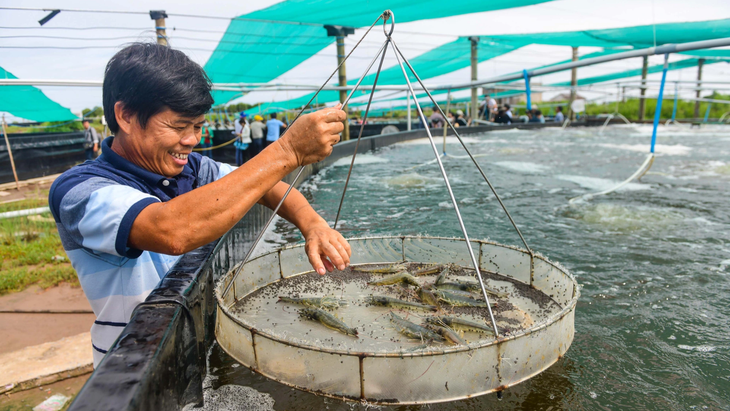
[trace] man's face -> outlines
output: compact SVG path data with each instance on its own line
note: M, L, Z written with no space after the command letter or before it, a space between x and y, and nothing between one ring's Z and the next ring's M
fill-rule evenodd
M184 116L169 109L166 109L148 119L146 126L143 130L136 121L132 121L132 129L130 135L126 138L125 151L130 160L148 170L167 177L173 177L181 173L188 162L188 157L194 146L201 140L201 129L204 122L204 115L192 118Z
M84 121L82 124L84 128L85 129L89 129L90 125L91 124L87 121Z

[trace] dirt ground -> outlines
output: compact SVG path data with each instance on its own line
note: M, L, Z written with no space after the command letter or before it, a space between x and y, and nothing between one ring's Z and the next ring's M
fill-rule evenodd
M91 308L81 288L62 285L43 290L35 285L21 292L0 296L0 354L14 351L29 346L53 341L85 332L88 332L96 316L91 312ZM86 311L86 313L76 314L9 313L14 310L21 311L36 311L41 310L60 311Z
M15 183L6 183L0 184L0 203L4 203L22 200L25 199L38 198L38 193L49 189L54 180L59 175L53 175L44 177L36 179L20 181L20 190L16 189Z
M51 396L57 394L61 394L67 397L72 397L61 410L67 409L73 398L80 390L91 374L84 375L68 379L40 387L8 395L0 395L0 411L30 410Z

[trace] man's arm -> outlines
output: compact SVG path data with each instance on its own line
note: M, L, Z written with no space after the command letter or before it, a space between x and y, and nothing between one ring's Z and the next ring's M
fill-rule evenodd
M329 155L343 128L344 112L338 109L326 109L301 117L285 135L242 166L221 179L165 202L152 204L143 209L134 221L129 235L128 246L139 249L168 254L179 255L197 248L220 237L242 218L253 205L260 201L266 205L277 204L287 187L280 184L281 179L301 165L310 164L321 160ZM300 228L308 242L315 241L309 256L315 266L320 255L324 254L338 266L348 262L341 253L334 254L335 245L329 246L325 243L340 242L333 229L323 229L326 224L311 208L301 194L293 190L279 213ZM320 272L321 265L314 268Z
M90 128L92 136L93 146L93 150L94 152L98 151L98 149L100 141L98 134L94 128L90 126Z

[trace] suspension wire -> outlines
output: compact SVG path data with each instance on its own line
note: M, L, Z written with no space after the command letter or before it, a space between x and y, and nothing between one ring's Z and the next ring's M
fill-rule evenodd
M461 137L453 124L448 123L450 127L472 161L484 179L510 221L531 257L535 257L532 250L528 245L521 232L494 187L473 155ZM397 55L400 55L432 102L438 108L440 113L445 116L444 112L436 102L430 91L426 87L421 79L408 61L398 48L396 43L391 40L392 43Z
M341 198L339 204L333 228L336 230L345 196L347 190L357 154L363 133L365 123L367 119L377 84L378 79L381 72L388 45L390 40L386 38L382 51L380 62L376 73L363 118L354 151ZM366 72L363 77L367 74Z
M498 339L499 333L491 308L491 306L481 274L480 268L476 258L456 200L438 151L422 110L417 99L414 99L418 115L426 127L425 129L442 175L456 214L461 229L474 267L476 271L476 275L483 293L494 333ZM405 58L398 50L395 42L391 39L393 46L396 51L395 55L404 77L410 92L415 95L412 85L404 67L400 57L407 61ZM415 71L411 69L415 76Z
M273 221L283 203L303 173L305 166L300 166L299 170L274 210L256 238L228 284L221 295L223 299L228 293L242 271L245 264L251 256L256 247L263 237L266 231ZM381 18L385 15L381 14L366 31L361 38L339 64L329 77L302 108L287 128L288 131L291 127L334 76L350 56ZM342 104L342 108L345 106L362 81L362 77ZM376 55L367 70L369 70L372 65L379 55ZM382 46L385 47L386 43Z

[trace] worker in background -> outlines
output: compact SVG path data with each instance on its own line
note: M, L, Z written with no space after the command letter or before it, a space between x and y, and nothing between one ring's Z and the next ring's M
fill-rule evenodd
M263 122L263 118L259 115L254 115L254 121L250 124L252 144L250 148L250 153L251 157L258 155L263 149L263 144L266 133L266 126Z
M556 111L557 111L554 117L554 121L562 123L565 119L564 115L562 111L563 110L562 106L557 106Z
M281 134L282 130L286 129L287 125L281 121L277 119L277 113L272 113L269 120L267 121L266 126L267 130L266 141L265 143L267 147L272 143L278 140Z
M446 119L441 114L437 106L433 106L433 111L429 119L431 126L431 128L441 128L445 126Z
M200 148L211 148L213 145L213 136L212 132L209 127L207 120L203 125L201 129L201 133ZM199 153L202 155L212 159L212 150L203 150Z
M249 159L249 150L251 143L251 134L250 127L247 121L247 114L241 111L239 119L236 123L236 127L234 132L237 138L234 144L236 151L236 163L239 167Z
M511 121L513 115L511 110L511 106L508 104L504 104L504 108L505 114L506 115L509 117L510 121Z
M94 160L95 154L98 150L100 141L99 136L97 132L94 128L90 126L90 123L88 119L85 119L81 122L84 129L84 142L83 146L85 151L87 161Z
M57 178L50 189L49 202L63 246L79 278L82 287L97 318L91 328L91 340L96 368L130 319L136 307L145 299L182 255L218 239L237 223L257 203L274 209L290 186L280 180L299 167L320 161L330 155L344 128L345 112L338 107L324 109L305 115L253 159L239 168L214 161L192 151L200 141L204 115L213 104L210 81L202 68L179 50L152 43L134 43L117 52L107 64L103 85L103 106L105 117L114 136L103 141L101 157L72 168ZM305 251L314 270L320 274L337 269L344 270L349 263L351 250L346 240L315 212L301 193L293 188L277 213L298 227L305 240Z

